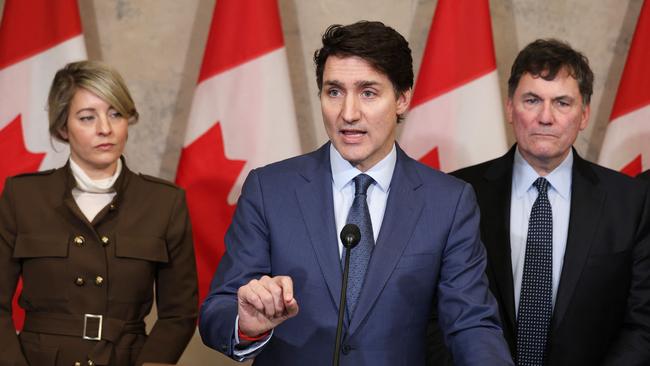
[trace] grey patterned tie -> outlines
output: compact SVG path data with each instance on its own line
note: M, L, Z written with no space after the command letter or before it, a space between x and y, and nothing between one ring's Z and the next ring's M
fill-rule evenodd
M374 181L371 177L365 174L359 174L354 178L355 188L355 196L351 207L349 211L346 223L352 223L359 227L361 234L361 239L358 245L351 250L350 259L350 264L347 293L347 307L349 316L351 317L356 306L364 281L367 268L374 246L374 238L371 220L366 198L367 191L369 187Z
M546 179L540 177L532 184L538 189L538 196L533 205L530 217L527 238L517 323L517 366L541 366L545 364L546 347L552 312L552 211L547 192L549 183Z

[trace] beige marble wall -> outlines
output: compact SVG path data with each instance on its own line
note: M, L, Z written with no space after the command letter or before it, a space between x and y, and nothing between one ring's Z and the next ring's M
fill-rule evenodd
M129 84L141 114L140 123L132 128L127 150L128 163L132 169L170 179L174 178L187 118L215 0L79 0L89 58L105 60L121 71ZM590 126L580 135L576 145L579 151L590 160L597 159L606 125L641 5L643 0L491 0L490 4L497 61L503 96L510 65L519 48L537 38L555 37L566 40L589 57L596 76ZM303 150L311 150L327 139L322 127L311 58L324 28L331 23L347 23L362 19L376 19L386 22L404 34L411 43L417 71L435 5L437 0L279 0ZM186 365L225 365L230 363L195 340L180 362ZM5 1L0 0L0 10Z

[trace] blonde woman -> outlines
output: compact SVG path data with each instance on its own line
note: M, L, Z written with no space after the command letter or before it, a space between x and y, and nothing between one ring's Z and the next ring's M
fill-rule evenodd
M159 179L131 172L122 157L130 125L137 121L138 113L125 83L116 71L98 62L84 61L69 64L56 73L48 99L50 132L53 137L70 144L70 160L61 168L7 179L0 201L0 365L117 365L140 365L146 362L176 363L193 333L197 314L197 283L191 229L183 191L172 184ZM18 336L11 320L11 300L20 276L24 281L19 303L26 312L24 328ZM155 294L158 319L147 336L143 320L151 309Z

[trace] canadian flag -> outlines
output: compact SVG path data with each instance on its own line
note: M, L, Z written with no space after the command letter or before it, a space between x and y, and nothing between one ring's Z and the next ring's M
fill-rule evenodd
M86 59L86 52L78 8L76 0L6 0L0 30L0 191L2 188L6 177L25 172L49 169L63 165L69 154L67 145L51 140L48 130L47 97L55 72L69 62Z
M414 92L410 111L400 137L400 144L409 155L434 168L448 172L494 158L504 153L507 147L492 37L488 0L465 1L449 0L439 0L435 11Z
M599 157L599 164L622 172L631 176L635 176L644 170L650 168L650 24L650 6L647 1L643 4L620 83Z
M56 71L69 62L86 59L86 53L80 18L76 0L6 0L0 27L0 192L8 176L33 171L49 169L63 165L69 154L67 145L63 144L51 139L48 131L47 98L50 86ZM14 320L17 327L22 329L23 313L14 301ZM20 293L20 286L16 293Z
M224 250L223 238L230 222L244 180L250 170L262 165L298 154L300 147L280 18L276 0L218 0L216 5L195 93L175 182L186 189L188 205L192 222L199 280L199 293L201 302L207 294L212 277Z

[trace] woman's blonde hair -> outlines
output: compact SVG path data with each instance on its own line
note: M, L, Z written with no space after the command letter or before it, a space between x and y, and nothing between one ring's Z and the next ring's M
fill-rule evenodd
M66 126L68 120L70 105L76 91L80 88L86 89L101 98L126 118L130 124L137 122L139 115L129 91L121 75L115 70L106 64L96 61L81 61L68 64L57 72L54 78L49 92L48 103L49 131L51 136L62 141L67 141L60 133Z

